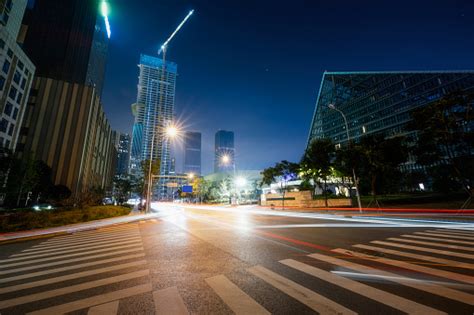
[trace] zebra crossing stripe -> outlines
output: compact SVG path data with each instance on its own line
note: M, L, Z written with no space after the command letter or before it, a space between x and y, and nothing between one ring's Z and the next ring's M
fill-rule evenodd
M419 239L424 240L440 241L444 242L451 243L466 245L474 245L474 242L472 242L456 240L442 239L438 238L421 236L413 235L402 235L402 237Z
M93 260L91 259L113 256L130 253L132 252L143 251L143 247L132 249L128 250L116 251L103 254L89 256L72 259L52 262L44 264L24 267L19 268L0 271L0 275L10 274L20 272L37 269L54 266L68 264L66 263L71 263L88 260Z
M418 232L413 233L419 235L433 236L445 238L449 238L465 240L474 240L474 235L470 237L466 236L454 235L449 235L437 233Z
M51 245L45 244L43 243L39 245L33 246L32 248L23 250L21 253L29 252L33 252L41 250L49 249L53 249L83 245L87 245L100 243L105 242L120 242L124 240L133 239L141 239L141 235L122 235L118 237L113 237L101 238L85 241L71 241L63 243Z
M135 236L136 237L140 236L140 234L137 230L124 233L104 234L100 234L92 236L82 237L78 236L68 239L64 239L58 240L54 239L47 241L35 246L35 247L39 247L57 245L62 245L66 244L66 245L74 243L78 243L94 241L109 239L113 239L122 238L126 236L131 237Z
M474 301L473 295L442 286L435 283L426 284L418 282L414 279L401 277L397 274L367 266L354 263L333 257L317 254L311 254L309 257L330 263L334 265L357 271L365 275L374 275L386 277L392 282L397 283L436 295L469 304L473 305L474 302L465 302L468 301ZM376 261L380 261L375 257L343 249L334 249L333 252L349 255L365 259L371 259ZM385 260L380 262L387 264ZM405 268L407 266L399 266Z
M118 301L114 301L96 306L90 308L88 312L88 315L115 315L118 313L119 301L117 300Z
M454 267L474 270L474 264L460 262L436 257L430 256L421 255L407 252L402 252L395 250L378 247L359 244L355 245L352 245L353 247L370 250L389 254L421 260L442 264Z
M138 226L134 226L119 228L101 228L93 230L81 231L73 232L69 234L55 237L54 239L59 240L60 239L69 239L75 237L90 236L104 234L110 234L123 232L128 231L139 231L139 230Z
M426 231L424 232L429 232L447 234L461 235L468 236L474 236L474 230L451 230L441 229L437 229L435 230Z
M153 298L155 306L155 314L160 315L160 314L179 315L185 315L189 314L185 305L178 291L177 286L168 288L156 291L153 292Z
M48 291L44 291L37 293L29 295L19 297L7 300L0 301L0 309L4 309L10 307L16 306L33 302L63 295L80 291L94 288L107 285L114 284L119 282L142 277L149 275L149 270L147 269L112 277L96 280L58 289Z
M269 312L233 283L223 275L219 275L209 278L205 279L206 282L234 313L238 315L252 314L257 315L270 314Z
M474 277L466 275L443 270L439 269L435 269L423 266L412 264L407 262L389 259L387 258L377 257L348 250L344 249L336 249L332 251L360 258L379 262L385 264L395 266L402 268L436 276L456 281L465 283L474 284ZM316 254L312 254L311 257Z
M29 259L45 257L57 255L62 254L66 254L84 251L85 248L77 248L73 249L66 247L67 248L57 249L53 251L49 250L42 251L38 253L32 253L18 254L15 256L11 255L9 259L0 260L0 263L19 261ZM97 249L107 250L108 248L114 248L110 246L121 244L119 245L140 245L142 244L141 240L128 240L119 243L113 244L104 244L100 243L100 244L93 246L89 245L86 249L90 250Z
M146 260L142 260L123 264L115 265L108 267L91 270L85 271L47 279L15 285L7 287L0 288L0 294L8 293L40 286L47 285L64 281L76 279L88 276L101 274L103 273L125 269L127 268L141 266L146 264Z
M388 240L415 244L424 245L430 246L447 248L468 251L474 251L474 247L469 247L453 245L438 243L422 241L413 240L409 239L395 238L388 238Z
M286 259L279 262L285 265L305 273L341 287L352 292L384 304L408 314L447 314L437 310L401 297L372 287L356 281L342 277L337 275L320 269L300 262L292 259Z
M0 278L0 284L20 280L37 277L45 275L57 273L65 271L73 270L82 268L91 267L104 264L113 263L130 259L142 258L146 255L143 253L139 253L137 254L127 255L113 258L100 260L92 262L63 267L53 269L49 269L41 271L30 273L23 274L6 278Z
M441 250L423 247L400 244L391 242L379 241L371 241L371 243L380 245L384 245L388 246L415 250L425 252L434 253L442 255L457 257L470 259L474 259L474 255L470 254Z
M335 302L304 287L263 267L258 265L247 269L249 272L263 280L274 287L321 314L357 314L357 313Z
M8 264L3 264L0 268L2 269L19 266L28 265L36 263L40 263L54 260L58 260L62 259L93 254L99 253L103 253L105 251L112 251L137 247L143 249L141 242L137 242L137 243L125 245L110 247L106 249L99 249L84 251L77 253L73 253L59 256L47 257L36 259L30 260L27 256L26 261L15 262ZM25 258L20 259L25 261Z
M63 314L87 308L107 303L124 298L150 292L152 291L152 285L149 283L140 285L120 290L98 295L80 300L75 301L68 303L63 304L28 313L26 314L33 315L44 315L59 314Z

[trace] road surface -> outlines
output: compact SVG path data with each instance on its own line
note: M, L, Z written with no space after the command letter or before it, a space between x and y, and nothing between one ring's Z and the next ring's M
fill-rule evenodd
M316 314L474 314L474 226L470 217L382 216L376 214L364 216L349 216L271 211L255 207L214 207L155 204L153 208L161 217L152 219L50 238L0 245L0 314L194 314Z

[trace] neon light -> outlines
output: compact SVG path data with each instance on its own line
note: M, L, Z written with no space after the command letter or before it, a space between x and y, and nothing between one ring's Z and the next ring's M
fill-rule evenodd
M108 19L108 15L109 11L107 2L105 1L104 0L101 4L101 12L104 18L106 26L107 35L110 40L111 35L111 31L110 24Z

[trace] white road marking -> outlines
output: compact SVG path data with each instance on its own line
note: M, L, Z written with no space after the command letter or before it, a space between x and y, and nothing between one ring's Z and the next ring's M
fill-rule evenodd
M0 263L4 263L8 262L19 261L27 259L39 258L44 257L52 256L61 254L65 254L83 251L85 249L90 250L95 249L99 249L106 250L113 247L115 245L140 245L142 244L141 240L125 240L127 241L118 242L114 244L105 244L101 243L96 245L90 245L85 248L74 248L68 247L60 249L50 250L46 250L35 253L25 253L13 255L8 259L0 260Z
M459 239L466 240L474 240L474 234L472 237L455 235L449 235L438 233L417 232L416 232L414 234L420 235L433 236L445 238Z
M474 236L474 231L470 232L471 231L462 230L458 230L440 229L436 229L438 230L430 231L425 231L427 232L440 233L445 234L449 234L470 236Z
M474 277L466 275L443 270L439 269L435 269L423 266L412 264L407 262L378 257L370 255L360 253L344 249L335 249L334 252L342 253L348 255L373 261L379 262L385 264L394 266L423 273L432 275L443 278L465 283L474 284ZM313 257L314 253L309 257Z
M38 251L48 249L52 249L68 247L68 248L74 246L85 245L96 244L104 242L120 242L123 240L135 239L139 239L142 237L139 235L121 235L120 237L116 237L110 238L111 237L90 240L88 241L71 241L63 243L56 244L50 245L42 243L43 244L33 246L32 248L23 250L21 253Z
M104 234L100 234L95 236L79 237L72 237L69 239L65 239L57 240L53 239L49 241L44 242L35 246L36 247L69 244L86 242L103 240L110 239L116 239L126 237L140 236L140 233L136 231L131 231L124 233Z
M47 261L60 260L65 258L69 258L73 257L90 255L91 254L102 253L105 251L110 252L108 251L113 251L123 249L134 248L138 248L143 249L141 241L136 243L125 245L109 247L105 249L99 249L83 251L82 252L50 257L45 257L37 259L28 259L25 261L16 262L8 264L2 264L0 267L2 269L19 266L28 265L36 263L46 262ZM24 260L25 258L20 259Z
M406 257L421 260L442 264L455 267L474 270L474 264L460 262L436 257L430 256L421 255L407 252L402 252L395 250L378 247L358 244L357 245L353 245L353 247L371 250L374 251L381 252L398 256Z
M18 268L0 271L0 275L2 275L14 273L42 268L60 265L82 261L95 259L96 258L100 258L117 255L130 253L132 252L143 251L143 247L129 250L116 251L108 253L84 257L72 259L53 262L44 264Z
M115 315L118 313L119 301L117 300L118 301L114 301L96 306L90 308L88 312L88 315Z
M156 291L153 292L153 297L155 308L155 315L185 315L189 314L176 286L168 288Z
M70 266L63 267L54 269L49 269L41 271L30 273L23 274L6 278L0 278L0 283L6 283L14 281L36 277L51 274L57 273L65 271L78 269L82 268L91 267L104 264L113 263L129 259L140 258L144 257L146 255L143 253L138 253L140 254L135 254L122 256L109 259L105 259L81 264L77 264Z
M123 264L115 265L108 267L79 272L57 277L31 282L0 288L0 294L22 290L36 287L60 282L84 277L124 269L143 265L147 264L145 260L142 260Z
M70 286L48 291L42 291L38 293L19 297L7 300L0 301L0 309L4 309L10 307L16 306L63 295L80 291L94 288L106 285L114 284L120 282L137 278L143 277L149 275L149 270L142 270L134 272L120 275L93 281L81 283L81 284Z
M150 283L136 286L121 290L111 292L72 302L63 304L40 310L28 313L28 314L33 315L44 315L59 314L63 314L87 308L94 306L137 295L153 291L152 290L152 286Z
M256 315L265 314L271 314L247 294L239 288L227 278L223 275L219 275L209 278L205 279L206 282L234 313L238 315L252 314Z
M376 244L389 246L407 249L410 249L418 251L433 253L449 256L464 258L470 259L474 259L474 255L449 251L440 250L429 248L414 246L395 243L382 241L371 241L371 243Z
M279 262L290 267L338 286L357 294L364 296L370 299L384 304L408 314L447 314L437 310L390 293L375 288L353 280L345 278L309 265L290 259L286 259Z
M426 240L440 241L442 242L459 244L468 245L474 245L474 242L472 242L456 240L443 239L431 237L422 236L414 235L410 235L406 234L408 235L402 235L402 237L412 238Z
M261 266L256 266L248 269L249 272L256 276L300 302L321 314L358 314L353 311L325 297L314 292L299 284L277 274Z
M395 238L388 238L388 240L415 244L431 246L436 247L441 247L445 248L461 250L468 251L474 251L474 247L469 247L461 246L446 244L430 242L413 240L409 239Z

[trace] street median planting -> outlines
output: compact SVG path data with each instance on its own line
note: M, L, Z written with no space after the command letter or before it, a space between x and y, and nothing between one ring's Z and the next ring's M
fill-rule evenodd
M127 207L117 206L93 206L82 209L64 209L62 208L53 210L35 211L14 211L2 214L0 214L0 232L3 233L7 232L24 231L35 229L54 227L77 223L85 222L127 215L130 213L131 209Z

